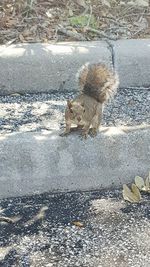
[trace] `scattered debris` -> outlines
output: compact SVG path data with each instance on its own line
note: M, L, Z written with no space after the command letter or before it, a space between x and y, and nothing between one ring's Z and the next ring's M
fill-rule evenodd
M73 223L72 221L72 224L78 227L84 227L84 224L83 223L78 221L74 221Z
M13 0L15 1L7 0L0 0L0 44L5 44L9 45L13 43L40 42L58 41L87 40L93 40L110 39L114 40L122 38L128 39L131 38L150 38L150 8L148 0L132 0L134 1L116 0L111 1L107 0L92 0L94 1L86 0L62 0L64 1L56 0L47 1L39 0Z
M31 225L37 221L42 220L45 218L46 214L45 212L49 209L47 208L49 207L46 206L42 207L39 211L33 218L29 220L25 223L25 227L29 227L27 226Z

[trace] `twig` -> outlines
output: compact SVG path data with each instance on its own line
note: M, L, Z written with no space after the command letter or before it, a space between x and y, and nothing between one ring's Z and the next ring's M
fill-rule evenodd
M0 30L0 34L5 34L3 35L7 34L12 35L17 33L17 31L15 29L14 31L7 29L9 30Z
M112 20L116 22L117 20L117 19L110 16L101 16L100 18L108 19Z
M27 20L28 21L29 20L36 19L41 20L45 20L45 18L40 18L37 16L35 17L25 17L22 19L22 23L23 22Z
M17 37L13 39L7 42L6 41L6 46L8 46L14 43L15 43L18 38L19 37Z
M145 28L141 28L143 29L140 29L135 32L131 34L131 38L132 37L141 32L145 30Z
M143 18L145 11L145 10L141 13L143 14L139 14L137 20L138 22L141 18L142 17Z
M58 39L58 28L55 29L54 38L57 43Z
M117 25L119 26L115 26L109 27L108 26L107 31L111 31L123 29L128 29L128 26L122 26L124 25L121 26Z
M66 29L61 26L58 27L58 32L60 32L68 36L76 39L77 40L82 41L86 41L86 38L84 37L82 37L84 36L79 33L76 33Z
M132 16L130 17L135 16L143 15L143 11L142 13L137 13L139 12L136 13L135 11L134 13L126 14L122 17L126 18L124 17L129 17ZM144 16L150 16L150 13L144 13ZM119 17L119 19L120 19L120 18Z
M128 12L131 10L135 9L134 8L133 6L128 6L122 11L124 12L120 12L118 15L118 17L119 19L124 18L124 17L127 13Z
M86 30L91 32L95 33L100 36L111 40L116 40L118 39L112 36L110 36L98 30L94 29L90 27L87 27Z
M119 18L117 19L110 17L106 16L102 16L102 18L101 16L99 20L101 20L101 18L104 19L112 20L114 24L116 24L121 27L124 27L123 23L124 24L126 23L124 22L121 23L119 20Z
M89 27L92 15L92 6L90 4L90 12L88 21L86 27Z

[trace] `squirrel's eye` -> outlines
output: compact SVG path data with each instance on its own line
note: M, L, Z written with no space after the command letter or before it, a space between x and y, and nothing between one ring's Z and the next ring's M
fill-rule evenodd
M70 112L73 113L72 109L70 109Z
M85 114L85 110L84 108L84 112Z

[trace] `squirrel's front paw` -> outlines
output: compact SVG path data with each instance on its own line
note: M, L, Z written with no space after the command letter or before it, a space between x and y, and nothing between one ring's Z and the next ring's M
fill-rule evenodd
M97 129L96 128L92 128L90 132L91 136L94 137L97 135Z
M83 131L82 133L82 137L83 139L87 139L88 135L88 132Z
M60 132L59 136L63 137L68 135L70 133L65 131L61 133Z

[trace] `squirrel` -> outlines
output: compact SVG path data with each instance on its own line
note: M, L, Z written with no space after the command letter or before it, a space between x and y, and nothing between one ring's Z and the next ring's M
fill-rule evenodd
M79 72L78 78L79 82L79 85L81 89L81 93L75 99L71 100L67 100L67 106L65 110L65 116L66 130L60 135L63 136L69 134L71 131L71 125L73 124L77 125L77 128L82 128L82 137L87 138L90 128L92 125L91 134L96 137L102 118L103 108L103 104L111 97L112 97L117 90L119 84L118 75L107 67L105 64L98 63L96 64L90 64L88 63L83 66Z

